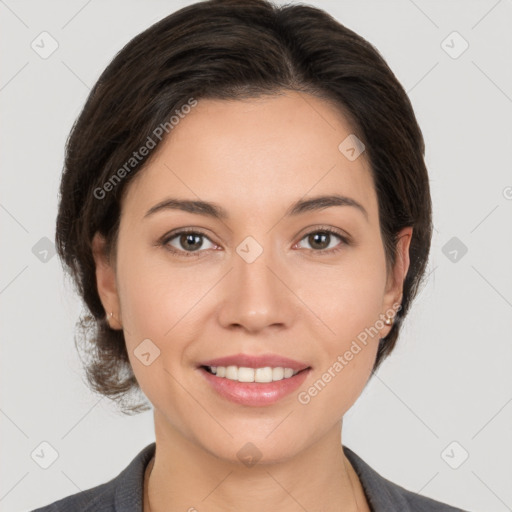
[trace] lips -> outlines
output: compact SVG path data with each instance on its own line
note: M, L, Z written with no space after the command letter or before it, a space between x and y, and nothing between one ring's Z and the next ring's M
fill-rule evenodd
M271 405L290 395L300 387L311 372L311 367L305 363L282 356L270 354L255 356L244 354L235 355L202 361L198 366L199 373L217 395L233 403L253 407L261 407ZM268 372L269 367L274 369L278 368L293 371L293 375L276 381L268 382L243 382L218 376L211 372L212 367L218 369L223 368L227 370L235 368L245 368L244 373L249 369L264 369Z
M232 366L252 368L277 367L290 368L296 371L301 371L310 367L307 363L302 362L278 355L272 354L255 355L243 354L236 354L234 355L203 361L198 366L206 366L210 367L215 366L221 366L223 367Z

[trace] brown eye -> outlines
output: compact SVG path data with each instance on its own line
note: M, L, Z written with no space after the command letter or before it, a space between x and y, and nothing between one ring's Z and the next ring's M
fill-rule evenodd
M193 251L200 249L203 243L202 239L202 235L192 234L188 233L179 235L178 242L181 247L185 248L185 250L191 249Z
M215 246L208 238L205 234L197 231L184 231L182 230L166 237L162 240L162 244L172 252L175 253L179 253L185 256L189 256L196 252L201 252L200 249L205 249L214 248ZM212 247L204 247L204 240L208 240Z
M310 243L313 248L318 249L327 249L329 245L331 238L331 234L324 232L316 232L308 235L308 243Z
M339 250L341 250L341 247L349 244L348 238L330 228L318 229L307 234L302 238L300 243L305 240L310 246L311 251L330 254ZM341 243L336 243L336 237Z

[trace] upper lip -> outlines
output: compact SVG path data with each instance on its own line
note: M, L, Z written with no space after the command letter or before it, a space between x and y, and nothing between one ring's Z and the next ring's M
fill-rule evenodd
M296 371L300 371L304 369L309 368L308 364L288 358L283 356L272 354L253 355L247 354L236 354L228 356L212 359L201 362L199 366L233 366L253 368L278 367L290 368Z

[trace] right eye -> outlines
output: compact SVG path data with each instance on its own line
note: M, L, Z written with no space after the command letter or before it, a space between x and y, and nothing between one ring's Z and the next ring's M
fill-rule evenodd
M188 257L196 255L194 253L200 252L205 239L209 241L212 245L212 248L216 247L205 234L195 230L182 230L170 234L161 241L161 244L172 253Z

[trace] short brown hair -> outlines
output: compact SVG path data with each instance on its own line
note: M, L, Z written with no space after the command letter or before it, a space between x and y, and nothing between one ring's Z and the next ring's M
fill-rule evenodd
M106 237L108 253L115 256L122 193L131 180L145 166L151 154L138 160L106 194L97 193L148 139L162 125L191 98L240 99L293 90L312 94L331 102L347 119L365 146L378 199L380 227L389 270L395 262L397 234L403 227L413 226L409 270L404 282L402 303L389 334L380 342L373 370L393 351L404 318L423 278L430 248L432 230L431 203L427 170L424 161L424 140L406 93L378 51L367 41L320 9L305 5L276 6L265 0L211 0L192 4L168 16L135 37L118 53L98 79L72 129L67 142L56 228L56 243L59 256L74 282L90 313L81 319L82 333L75 339L83 342L88 359L85 363L87 380L92 389L121 403L131 392L140 390L130 364L122 331L110 329L97 289L91 242L96 231ZM132 403L122 411L129 414L149 409L145 404Z

